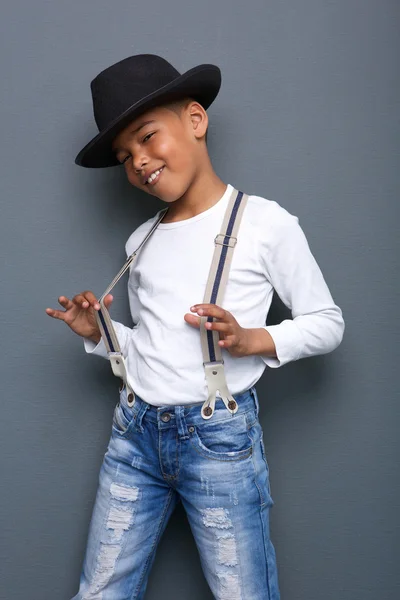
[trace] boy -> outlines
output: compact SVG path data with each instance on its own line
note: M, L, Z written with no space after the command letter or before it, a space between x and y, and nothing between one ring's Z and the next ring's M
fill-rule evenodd
M269 535L269 511L273 503L255 385L267 365L274 368L304 357L330 352L341 343L344 327L341 309L335 304L296 218L274 201L252 195L247 196L222 306L202 301L215 245L227 207L238 191L223 182L214 171L206 147L207 109L218 93L221 81L218 67L203 64L181 75L162 57L146 54L126 58L102 72L91 82L95 118L100 132L77 156L76 164L93 168L122 164L130 184L164 201L169 206L148 242L141 248L129 272L128 293L134 328L112 321L128 369L113 416L111 439L102 465L78 593L73 600L130 600L143 599L157 544L177 503L182 500L199 553L203 571L214 597L219 600L279 600L279 591L275 551ZM92 291L85 291L70 299L61 295L59 302L65 310L46 309L49 315L63 321L83 339L86 352L109 357L96 314L101 305ZM208 394L199 339L201 327L217 332L231 401L227 404L217 395L214 410L201 411ZM294 317L274 326L265 326L274 288ZM163 211L134 230L126 244L127 257L133 254ZM110 307L112 295L104 296L104 307Z

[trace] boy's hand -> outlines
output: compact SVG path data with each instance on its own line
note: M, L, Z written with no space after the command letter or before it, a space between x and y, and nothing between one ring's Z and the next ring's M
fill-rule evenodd
M199 304L189 307L191 311L196 313L201 316L197 317L187 312L184 316L184 320L191 325L200 328L200 317L207 316L217 318L217 322L205 322L205 329L218 330L220 339L218 345L224 348L233 356L240 357L248 355L250 350L250 338L249 334L250 330L241 327L231 313L214 304Z
M102 337L98 327L94 311L100 309L100 305L94 294L90 291L86 291L74 296L72 300L62 295L58 299L59 303L65 308L65 311L47 308L46 313L52 317L64 321L74 332L83 337L89 338L98 343ZM104 303L107 309L109 308L113 299L113 295L109 294L104 298Z

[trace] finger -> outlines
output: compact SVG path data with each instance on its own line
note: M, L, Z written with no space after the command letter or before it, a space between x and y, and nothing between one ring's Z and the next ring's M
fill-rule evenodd
M73 308L74 306L73 302L68 298L65 296L61 296L58 298L58 302L67 310Z
M86 291L81 293L74 296L73 301L75 304L83 308L87 308L91 306L97 310L101 307L100 306L97 299L92 292Z
M238 339L236 335L230 334L226 334L223 338L219 340L218 344L225 347L232 347L237 345L238 341Z
M203 309L218 308L222 308L217 305L212 303L201 303L199 304L193 305L190 309L195 312L198 312L199 309Z
M230 313L221 307L217 305L213 304L199 304L194 312L196 312L202 316L212 316L221 319L225 319L229 318Z
M72 299L73 304L81 308L88 308L90 305L88 301L86 299L83 294L76 294Z
M88 303L96 309L100 309L100 305L97 298L92 291L88 290L82 293Z
M201 321L200 317L195 316L189 313L186 313L184 316L184 320L189 324L198 328L200 327L200 323Z
M232 332L232 328L231 324L224 322L211 322L207 321L206 323L205 321L205 328L211 330L215 330L226 334Z
M233 345L233 341L232 341L225 339L223 340L219 340L218 343L219 346L227 348L227 347L231 347Z
M57 319L64 321L65 321L65 313L66 312L57 310L50 308L46 308L46 313L50 316Z

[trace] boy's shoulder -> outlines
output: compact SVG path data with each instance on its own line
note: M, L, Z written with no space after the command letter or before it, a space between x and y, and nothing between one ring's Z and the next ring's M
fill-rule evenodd
M247 219L258 229L262 227L265 231L265 227L275 229L293 223L293 219L298 223L298 217L292 213L277 201L255 194L248 194L248 202L246 207Z
M150 230L151 226L155 223L163 209L160 209L156 214L145 221L138 226L131 234L126 242L125 247L126 252L127 256L130 256L140 244L146 234Z

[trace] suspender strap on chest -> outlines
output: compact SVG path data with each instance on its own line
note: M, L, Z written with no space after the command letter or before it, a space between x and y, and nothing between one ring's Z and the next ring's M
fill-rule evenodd
M122 379L127 389L127 403L131 408L135 402L135 396L134 391L130 386L128 382L126 364L125 359L121 351L117 336L110 317L109 312L104 303L104 299L111 291L134 261L139 251L153 233L169 208L162 210L157 220L153 225L139 246L128 258L119 272L99 299L100 309L95 312L96 320L107 351L113 373Z
M237 242L237 235L244 210L248 200L248 195L233 189L225 214L220 234L215 237L215 247L204 296L203 303L211 303L221 306L227 282L234 249ZM200 317L200 335L203 358L203 363L209 394L207 399L203 404L201 414L204 419L210 419L215 409L216 394L218 390L226 407L232 415L238 410L238 405L228 389L224 369L224 362L222 356L221 348L218 343L220 334L215 330L209 330L205 329L205 323L214 321L213 317Z

